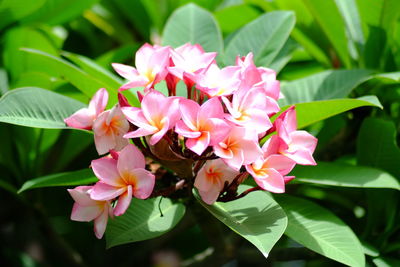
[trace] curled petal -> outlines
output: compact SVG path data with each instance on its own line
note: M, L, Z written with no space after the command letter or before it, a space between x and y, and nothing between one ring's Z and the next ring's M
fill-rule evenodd
M145 199L149 197L151 194L154 188L155 182L155 176L151 173L148 171L144 169L135 169L133 173L135 177L136 181L136 182L133 188L133 193L134 197L141 199Z
M122 194L126 191L126 187L115 187L102 182L99 182L94 185L93 190L92 190L90 195L92 199L97 200L110 200L115 198L121 195Z
M132 186L130 185L127 186L127 191L118 198L118 202L116 206L115 205L114 214L115 216L119 216L125 213L131 202L132 198Z
M265 190L276 193L284 193L285 191L285 182L283 177L279 172L274 169L268 169L267 176L264 178L260 178L254 177L254 179L259 186Z
M95 94L91 100L89 104L89 110L90 110L97 116L104 111L105 108L107 104L109 96L107 90L104 88L100 88Z
M82 206L77 203L74 203L71 215L71 220L83 222L88 222L93 220L99 216L103 211L101 206L96 204L92 206Z
M63 121L70 127L80 129L84 129L91 130L93 125L93 122L95 118L95 114L92 112L87 108L84 108L77 111Z
M123 186L124 184L121 178L117 168L117 161L112 158L106 157L102 157L104 158L97 159L92 161L91 164L94 173L95 173L96 177L100 179L102 182L116 187Z
M200 155L204 152L209 145L210 143L210 133L208 132L202 132L200 136L196 138L189 138L186 142L186 146L191 150L197 154Z
M94 230L95 234L98 239L101 239L105 232L108 220L108 208L104 208L104 209L100 216L95 219L94 224ZM109 205L108 202L106 205L110 206Z

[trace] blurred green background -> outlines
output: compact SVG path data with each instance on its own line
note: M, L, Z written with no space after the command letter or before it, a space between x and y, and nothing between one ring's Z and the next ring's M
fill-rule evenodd
M161 45L164 26L172 13L180 7L192 2L213 14L221 30L225 44L229 44L241 28L266 13L276 10L291 10L295 13L296 23L286 42L266 66L276 70L286 93L292 88L298 89L298 96L288 93L286 104L319 100L376 95L383 106L383 110L367 107L359 108L312 125L307 129L320 139L316 154L317 161L338 162L354 166L368 166L383 170L400 180L400 151L398 146L400 123L400 0L201 0L197 1L163 0L0 0L0 95L19 87L33 86L53 91L87 103L90 97L82 92L81 87L98 88L98 84L114 85L117 78L112 72L111 63L115 62L133 65L135 51L145 42ZM91 136L78 131L36 129L0 123L0 266L205 266L202 260L212 254L212 249L191 212L187 213L175 229L159 238L105 249L105 241L94 238L91 224L70 221L69 217L73 202L64 188L42 188L17 194L26 180L53 173L87 168L91 160L97 157ZM360 186L330 187L306 182L289 186L289 193L310 199L330 209L352 228L363 243L369 266L400 266L400 231L399 192L391 189L364 189ZM282 238L266 260L251 244L235 235L229 242L239 250L227 266L339 266L335 262L306 249L287 237ZM26 48L39 50L48 54L40 56L40 52L28 52ZM321 172L327 176L334 174L338 168L327 169L331 173ZM310 93L308 88L316 88L320 93ZM301 178L302 169L294 173ZM222 231L229 232L222 224ZM101 76L103 81L95 80Z

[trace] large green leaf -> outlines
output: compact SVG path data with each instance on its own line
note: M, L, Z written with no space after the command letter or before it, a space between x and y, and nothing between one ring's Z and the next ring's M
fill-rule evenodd
M311 102L305 103L300 103L296 104L296 110L297 116L298 128L303 128L314 123L325 119L349 110L360 107L366 106L370 106L382 108L380 103L376 96L366 96L355 99L338 99L318 101Z
M252 192L245 197L234 201L223 203L217 202L212 205L208 205L199 200L202 205L218 219L234 231L246 239L258 248L265 257L267 257L271 249L280 238L284 232L287 225L287 219L285 214L281 208L267 192L260 191L256 192ZM249 186L241 185L238 190L244 190L249 188Z
M391 175L386 172L374 168L349 165L340 163L322 162L318 162L318 166L297 166L290 174L296 176L296 181L307 183L336 186L369 188L391 188L400 190L400 183Z
M288 38L290 33L294 26L295 22L295 18L293 12L285 11L274 11L261 16L248 24L236 33L229 42L226 48L224 60L226 64L233 64L237 55L246 56L249 52L253 52L254 58L255 65L262 65L267 66L271 63L285 43Z
M363 49L365 44L365 40L362 28L356 0L334 0L337 6L339 11L343 18L346 25L347 32L352 41L355 45L358 50L357 53L357 59L359 54Z
M178 203L173 203L169 198L163 198L160 204L160 197L156 198L141 200L133 198L129 208L124 215L115 218L108 223L106 233L107 248L122 244L150 239L159 236L172 229L182 218L185 212L185 205ZM160 209L162 213L161 216Z
M31 180L26 181L19 190L18 193L28 190L36 188L50 187L61 186L69 186L82 185L94 183L98 181L98 179L93 173L92 169L85 169L77 171L60 173L58 173L36 178Z
M288 82L282 84L282 92L286 98L280 100L279 102L281 106L305 102L309 102L317 100L324 100L347 97L350 92L357 86L368 78L371 72L367 70L330 70L312 75L301 79Z
M79 109L85 106L84 104L75 100L53 92L39 88L33 87L26 87L10 91L3 96L0 100L0 122L8 123L25 126L43 128L68 128L65 124L63 120Z
M223 51L223 45L222 36L219 27L212 14L194 4L188 4L178 9L171 15L166 24L163 33L163 39L162 41L163 45L170 45L173 47L177 47L186 43L199 44L203 47L205 51L211 52L214 51L220 53Z
M53 25L61 24L69 21L77 17L82 14L85 10L90 8L94 4L100 0L87 0L83 1L77 0L46 0L44 5L34 13L29 16L25 17L22 21L23 23L40 22L48 24Z
M2 68L0 68L0 96L6 93L9 89L8 78L6 70Z
M345 25L343 20L336 5L335 4L334 0L326 0L322 1L316 0L303 0L307 8L313 16L318 24L322 30L335 50L341 61L346 67L350 67L351 63L349 55L347 37L345 31Z
M20 50L21 47L29 47L35 49L40 49L47 54L54 56L58 53L57 49L52 41L41 31L28 27L16 27L6 32L4 39L4 49L3 54L4 60L4 64L12 79L13 80L18 79L20 75L27 71L39 71L57 77L58 74L56 69L48 67L43 59L27 54Z
M360 165L379 168L387 171L397 177L400 177L400 170L399 166L400 158L400 150L396 143L396 138L397 132L395 124L393 122L376 118L367 118L361 126L357 140L357 160Z
M44 5L43 4L47 1L45 0L4 0L0 2L0 29L7 25L24 17L34 12Z
M214 13L217 20L220 26L222 31L224 34L233 32L252 20L256 19L259 16L260 12L256 9L249 5L245 4L241 4L239 5L235 5L224 8L219 10Z
M351 266L365 266L365 258L362 246L356 236L348 226L330 211L310 201L303 199L286 195L275 195L275 198L284 210L288 217L288 225L285 232L287 236L306 247L314 251L339 262Z
M26 48L22 50L43 59L45 64L50 68L54 68L61 74L64 79L68 81L76 87L83 93L90 98L95 94L98 89L102 88L106 88L109 93L109 104L114 105L117 101L117 89L121 86L115 81L110 81L110 79L105 79L101 76L94 76L63 59L49 54L39 50Z

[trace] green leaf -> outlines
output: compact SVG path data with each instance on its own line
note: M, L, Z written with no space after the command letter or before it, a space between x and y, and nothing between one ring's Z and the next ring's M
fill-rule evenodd
M34 13L27 17L22 20L23 23L41 22L46 24L55 25L64 23L69 21L77 17L82 14L85 10L90 8L94 4L100 0L87 0L83 1L79 0L46 0L44 5Z
M212 205L208 205L201 201L198 195L197 197L200 203L212 214L218 219L238 234L246 239L258 248L265 257L267 257L271 249L280 238L284 232L287 225L287 219L285 214L281 208L267 192L257 191L249 194L245 197L234 201L224 203L220 202L217 202ZM238 189L243 190L250 188L249 186L241 185Z
M40 49L44 52L52 56L57 55L58 51L53 42L41 31L28 27L15 27L5 33L4 40L4 49L3 53L4 61L4 65L10 75L11 80L15 80L19 78L20 75L27 71L37 71L46 73L56 77L58 76L57 70L53 68L48 68L42 58L35 57L29 54L28 55L20 50L21 47L29 47L35 49Z
M373 259L373 263L378 267L388 267L399 266L400 264L400 260L397 258L379 257Z
M356 58L358 58L359 52L363 51L364 46L365 44L365 40L362 28L356 0L334 0L337 6L339 11L343 18L346 25L347 32L350 38L357 48L358 49Z
M381 104L376 96L365 96L355 99L337 99L329 100L317 101L306 103L299 103L295 105L296 109L298 128L303 128L314 123L325 119L344 112L356 108L366 106L370 106L382 108ZM282 110L286 109L284 107Z
M223 33L230 33L238 29L243 26L247 23L257 18L261 14L258 10L249 5L245 4L237 5L227 7L219 10L214 13Z
M39 88L33 87L26 87L10 91L3 96L0 100L0 122L2 122L31 127L46 128L68 128L65 124L63 120L79 109L85 106L83 103L53 92Z
M160 204L160 197L143 200L133 198L129 208L126 213L121 216L116 217L107 224L106 235L107 248L113 247L118 245L145 240L157 237L172 229L181 219L185 212L185 206L180 203L173 203L169 198L163 198ZM161 216L160 209L161 209L163 216Z
M77 88L83 93L90 98L96 93L98 89L102 88L106 88L109 93L109 105L114 105L117 101L117 90L120 86L113 82L111 84L109 80L103 80L100 78L93 76L81 69L75 66L67 61L39 50L27 48L22 50L38 57L43 58L46 65L57 70L62 76L62 77L68 81Z
M364 121L360 129L357 141L357 156L358 164L371 167L379 168L389 172L397 177L400 177L400 170L399 166L400 158L400 151L396 143L396 138L397 132L396 127L393 122L375 118L366 118Z
M290 174L296 176L295 180L304 183L308 183L326 185L335 186L369 188L391 188L400 190L400 183L391 175L378 169L368 167L356 166L338 163L324 162L318 162L318 165L314 166L297 166Z
M70 186L90 184L97 182L98 178L96 177L91 169L84 169L82 170L53 174L41 177L26 181L19 190L18 193L24 192L24 191L36 188L50 187L61 186Z
M284 210L288 217L288 225L285 232L286 235L295 241L312 250L327 257L349 266L365 266L365 258L362 246L356 236L350 228L330 211L310 201L285 194L286 195L275 195L275 198Z
M186 43L199 44L203 47L205 51L222 53L223 49L223 45L222 36L219 27L212 14L206 10L194 4L188 4L175 10L175 12L171 15L166 24L163 33L163 39L162 41L163 45L170 45L173 47L177 47Z
M0 68L0 96L5 94L9 89L8 78L6 70L2 68Z
M43 6L46 0L4 0L0 2L0 29L15 21L19 20L24 17L34 12Z
M315 74L301 79L288 82L282 84L282 93L284 94L285 98L279 101L281 106L305 102L309 102L317 100L324 100L347 97L352 90L361 83L368 79L371 71L359 69L361 70L330 70Z
M295 18L293 12L285 11L274 11L263 15L248 24L237 32L228 43L224 57L224 60L227 65L235 63L234 62L237 55L245 56L250 52L252 52L254 56L254 61L256 65L269 66L285 43L288 38L290 33L294 26L295 22Z
M308 9L315 19L316 22L321 28L331 44L336 51L343 64L347 67L351 67L351 63L348 50L348 46L347 37L345 31L345 25L343 20L340 14L338 9L333 0L326 0L322 1L316 0L302 0L306 5Z

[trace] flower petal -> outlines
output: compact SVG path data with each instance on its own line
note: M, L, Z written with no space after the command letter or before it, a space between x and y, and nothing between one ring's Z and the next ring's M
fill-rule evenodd
M70 218L74 221L87 222L91 221L98 217L103 211L101 207L102 206L100 206L96 204L92 206L82 206L77 203L74 203Z
M132 198L132 186L130 185L127 186L127 191L118 198L118 201L116 207L115 205L114 214L115 216L119 216L125 213L131 202Z
M123 180L120 177L120 175L117 168L117 161L112 158L106 157L102 157L104 158L97 159L92 161L91 164L92 169L96 176L97 177L104 183L114 186L118 187L120 186L124 186Z
M126 187L115 187L107 184L105 183L99 182L94 185L93 190L92 190L90 195L92 199L97 200L110 200L115 198L119 196L125 192L126 191Z
M134 185L133 192L134 197L141 199L145 199L149 197L151 194L154 188L155 182L155 176L150 172L144 169L137 169L132 173L134 173L136 180L136 184Z
M103 211L100 216L95 219L94 224L94 230L95 234L98 239L101 239L105 232L108 220L108 209L105 207ZM105 204L108 205L110 204Z
M130 173L134 171L135 169L140 168L145 168L145 160L144 156L136 146L132 144L128 144L119 154L119 158L117 164L117 168L121 176L125 173Z

